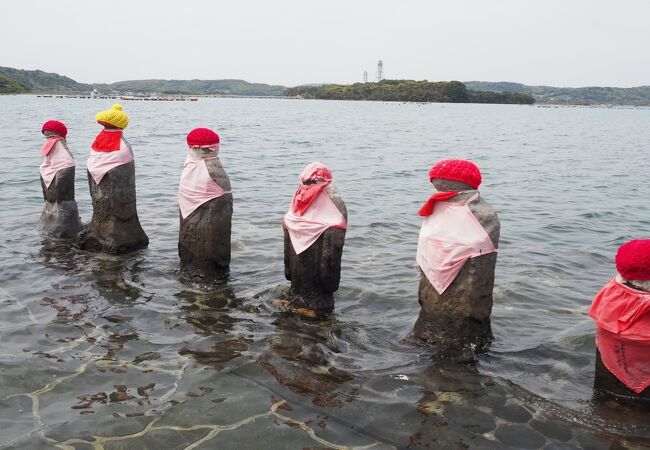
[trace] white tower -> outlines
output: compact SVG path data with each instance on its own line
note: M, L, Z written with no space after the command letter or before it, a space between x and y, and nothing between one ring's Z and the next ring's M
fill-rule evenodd
M377 64L377 73L376 80L378 83L383 80L383 64L382 60L379 60Z
M365 71L363 73L363 82L364 84L368 82L368 73L369 72Z

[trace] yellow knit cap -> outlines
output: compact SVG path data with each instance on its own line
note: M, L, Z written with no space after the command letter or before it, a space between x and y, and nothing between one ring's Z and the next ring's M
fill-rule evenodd
M118 128L123 129L128 126L128 117L122 110L122 106L119 104L114 104L111 109L106 110L100 112L96 114L96 118L97 122L114 126Z

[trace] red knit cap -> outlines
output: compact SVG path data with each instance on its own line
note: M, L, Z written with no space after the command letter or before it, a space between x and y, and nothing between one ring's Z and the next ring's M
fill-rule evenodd
M641 240L632 240L622 245L617 252L615 259L617 271L627 280L650 280L650 239L643 239Z
M214 145L220 143L220 139L218 134L211 130L206 128L196 128L191 131L187 136L187 142L188 146L193 147L201 147Z
M59 135L65 139L67 134L67 128L62 122L54 120L49 120L43 124L42 129L42 133L45 133L46 131L53 132Z
M434 179L442 179L461 182L469 185L476 189L478 188L482 180L481 173L478 167L470 161L458 159L451 159L447 160L441 160L432 167L429 173L430 182Z

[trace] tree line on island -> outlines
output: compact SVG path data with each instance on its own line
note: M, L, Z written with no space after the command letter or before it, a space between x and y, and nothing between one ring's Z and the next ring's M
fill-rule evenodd
M650 86L643 86L627 88L605 87L593 87L573 88L542 86L529 86L518 83L504 82L459 81L437 82L406 80L384 80L379 83L359 83L348 85L329 84L300 86L291 88L233 79L211 80L140 80L124 81L108 84L84 84L62 75L36 70L23 70L7 67L0 67L0 94L80 94L87 95L95 88L101 95L163 95L280 97L284 96L308 98L424 102L487 103L503 103L583 105L617 105L650 106Z
M532 104L536 101L533 96L525 93L469 90L462 82L456 81L436 82L408 80L383 80L377 83L358 83L346 85L301 86L287 89L284 95L313 99L347 100L397 101L402 102L435 102L458 103L488 103L511 104Z

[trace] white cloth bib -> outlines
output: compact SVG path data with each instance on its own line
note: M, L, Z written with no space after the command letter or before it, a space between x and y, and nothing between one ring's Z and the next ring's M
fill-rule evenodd
M122 138L120 144L120 149L115 151L107 152L101 152L92 150L88 159L87 166L88 170L96 183L99 184L108 171L114 168L128 163L134 160L133 152Z
M232 192L233 191L225 191L210 175L205 160L208 158L198 158L188 155L185 161L183 171L181 177L178 197L181 214L184 219L197 209L200 206L208 201Z
M419 236L416 261L432 285L439 294L443 294L456 277L466 262L471 258L497 251L488 234L466 204L477 198L478 192L466 202L462 203L443 201L436 202L432 214L424 219Z
M70 167L75 167L76 165L75 161L71 154L67 151L60 139L57 139L45 157L44 160L40 166L40 173L47 189L49 188L56 175L57 172Z
M308 249L327 229L332 227L346 229L347 227L347 221L330 198L326 191L321 191L302 216L294 214L291 207L284 217L284 224L287 229L291 242L297 255Z

